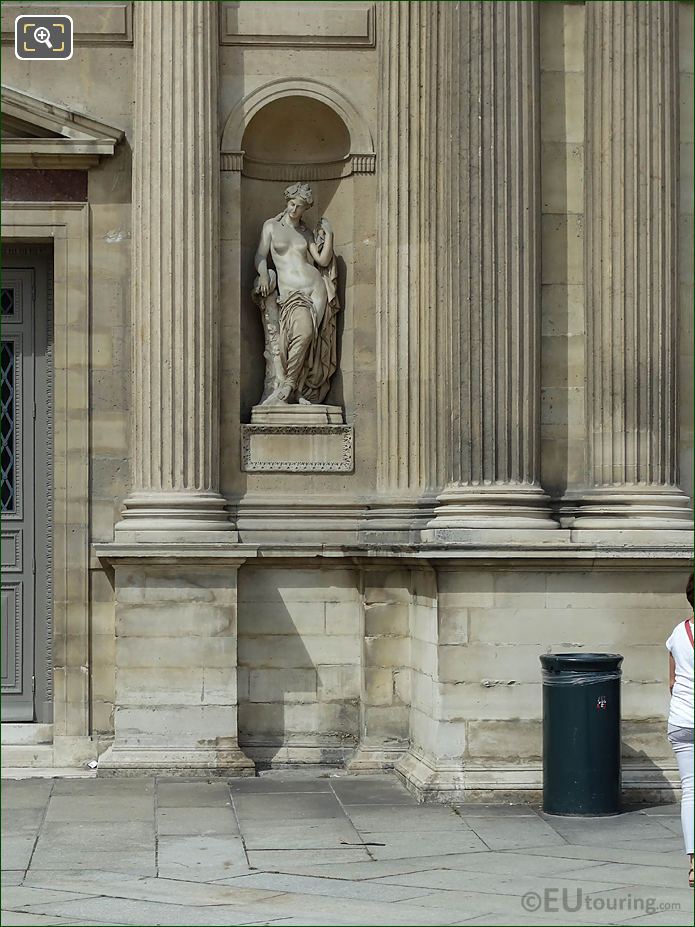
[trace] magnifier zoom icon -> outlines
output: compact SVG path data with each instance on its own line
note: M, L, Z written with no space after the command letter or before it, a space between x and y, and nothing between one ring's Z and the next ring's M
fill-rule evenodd
M34 34L34 40L38 43L45 44L49 49L53 48L52 44L50 40L50 31L45 27L40 26L35 29Z

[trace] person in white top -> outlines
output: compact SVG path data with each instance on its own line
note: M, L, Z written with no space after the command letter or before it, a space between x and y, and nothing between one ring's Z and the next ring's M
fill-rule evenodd
M669 651L669 685L671 697L668 719L668 738L673 748L678 765L682 788L681 803L681 818L686 853L689 858L689 884L693 888L694 792L694 723L693 678L694 654L693 639L693 617L676 625L665 645ZM692 572L685 592L692 609L693 607L693 575Z

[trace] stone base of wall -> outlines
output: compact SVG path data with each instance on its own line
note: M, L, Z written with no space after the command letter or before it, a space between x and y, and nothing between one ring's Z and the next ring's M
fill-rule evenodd
M147 554L147 548L140 548L118 560L114 573L115 603L115 651L114 742L99 758L98 773L105 776L176 775L246 776L255 774L254 763L241 751L238 740L237 633L237 559L229 558L222 565L178 552L179 556Z
M446 802L540 795L542 787L542 696L540 655L555 651L603 651L623 654L622 708L623 786L629 800L672 797L679 778L666 734L668 703L666 637L688 611L684 591L689 565L669 558L550 561L546 556L500 559L470 555L373 562L342 551L309 559L305 555L260 557L248 545L243 552L221 551L180 562L119 562L115 571L115 688L112 695L115 730L94 732L101 737L114 733L114 743L99 759L99 775L252 775L255 767L332 766L363 774L393 769L420 800ZM96 680L100 704L109 701L104 682ZM100 636L105 635L105 611L99 608Z
M130 749L111 745L99 758L98 767L98 776L103 777L175 776L182 777L221 777L225 778L255 776L254 762L237 747L229 750L219 749L176 749L150 750L135 748Z
M396 768L396 773L407 788L419 801L445 803L526 801L542 804L543 784L543 763L520 766L512 764L504 765L437 766L429 759L411 751ZM676 800L680 792L680 781L676 763L659 766L652 764L641 765L625 764L622 771L622 795L624 803L641 802L668 803Z

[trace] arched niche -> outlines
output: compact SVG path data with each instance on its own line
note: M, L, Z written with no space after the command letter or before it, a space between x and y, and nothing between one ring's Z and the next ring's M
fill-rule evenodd
M263 331L258 309L250 297L255 273L254 257L263 222L285 209L284 189L296 180L309 181L314 191L314 205L304 218L312 228L324 214L334 226L341 310L337 322L338 366L325 402L344 407L347 423L355 422L356 410L373 408L371 365L376 309L374 287L375 272L374 239L376 190L375 155L371 134L363 117L341 93L316 80L276 80L250 93L234 107L226 121L221 142L221 188L222 200L221 283L223 360L222 379L222 484L228 495L267 490L268 475L239 473L238 422L249 423L252 408L262 395L265 364ZM336 478L324 475L273 476L273 492L298 484L316 491L332 491ZM369 375L356 378L355 340L359 337L362 348L358 363Z
M238 171L258 179L277 180L325 180L349 176L354 173L373 173L375 169L375 151L370 131L361 114L349 100L329 85L311 79L283 80L270 82L256 89L239 102L229 115L223 132L221 148L221 170ZM247 149L250 129L254 137L253 150ZM271 152L280 148L280 156L272 157ZM287 144L280 144L286 136Z
M324 103L307 96L293 96L271 101L254 114L246 128L242 140L244 154L242 172L244 176L269 180L305 180L328 179L327 175L341 176L350 155L350 136L346 125L335 111Z

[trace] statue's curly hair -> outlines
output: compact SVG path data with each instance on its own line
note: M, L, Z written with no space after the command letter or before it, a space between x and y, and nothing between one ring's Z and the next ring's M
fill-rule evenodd
M297 182L287 187L284 192L285 199L288 201L293 198L300 198L307 204L307 208L313 206L314 201L312 188L307 182Z

